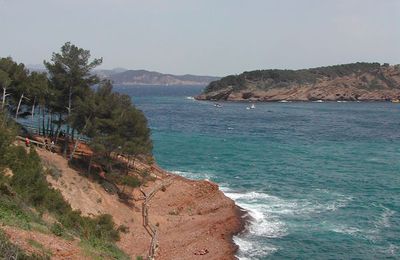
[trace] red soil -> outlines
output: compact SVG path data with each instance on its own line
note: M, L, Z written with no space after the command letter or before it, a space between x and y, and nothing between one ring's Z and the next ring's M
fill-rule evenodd
M218 188L216 184L206 181L193 181L177 176L165 190L158 191L149 204L149 218L150 222L159 226L159 246L155 259L235 259L236 247L232 241L232 236L242 229L241 217L238 210L233 201L225 196ZM71 205L73 209L78 209L85 215L92 216L102 214L109 214L113 216L114 222L118 225L123 225L129 228L129 232L121 235L121 239L118 243L119 247L134 259L137 256L147 256L151 239L143 225L141 208L143 196L139 189L132 190L131 193L135 200L133 209L120 201L116 195L110 195L97 183L93 182L82 176L77 172L69 167L67 161L61 156L39 148L38 153L44 162L58 168L63 175L57 180L50 176L46 177L52 186L61 191L64 197ZM173 174L162 171L156 167L151 169L158 177L155 182L147 182L146 187L142 187L144 192L149 193L154 187ZM141 168L145 167L150 168L147 164L137 162L137 167Z

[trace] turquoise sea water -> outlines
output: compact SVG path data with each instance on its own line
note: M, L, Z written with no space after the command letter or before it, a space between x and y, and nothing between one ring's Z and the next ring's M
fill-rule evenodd
M255 109L246 110L247 103L222 103L222 108L213 107L213 103L196 101L190 98L202 90L198 87L118 87L117 90L131 95L136 105L144 111L150 122L156 160L163 168L190 178L211 180L219 184L222 190L239 205L248 210L253 219L248 225L248 232L236 236L234 240L239 246L238 258L245 259L366 259L400 258L400 105L388 103L257 103Z

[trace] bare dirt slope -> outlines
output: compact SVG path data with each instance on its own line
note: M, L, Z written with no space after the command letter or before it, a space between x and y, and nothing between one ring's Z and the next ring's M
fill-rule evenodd
M179 176L165 191L157 193L150 205L150 220L154 223L159 223L160 231L160 241L159 259L232 259L236 249L231 240L233 233L238 232L241 227L236 206L232 201L227 199L219 189L217 185L206 181L190 181Z
M139 202L135 208L131 208L119 201L117 196L109 194L102 188L100 184L91 181L74 170L69 167L67 162L62 156L42 149L38 149L38 153L42 159L46 164L50 164L61 171L61 177L57 180L48 174L47 179L53 187L61 191L63 196L70 204L74 210L80 210L84 216L94 216L102 214L109 214L113 216L114 222L118 225L124 225L130 229L128 234L121 233L121 240L119 243L120 248L133 257L147 254L150 238L146 231L142 226L141 207Z
M149 219L151 223L159 226L159 245L155 259L234 259L236 248L232 242L232 235L242 228L238 210L233 201L228 198L219 190L217 185L207 181L193 181L176 176L167 188L158 191L149 203ZM141 207L143 202L140 190L132 190L135 200L135 207L131 208L119 201L117 196L108 194L100 185L89 180L74 170L68 167L67 161L59 155L51 153L45 150L37 150L45 164L50 164L60 170L61 176L57 181L51 176L46 177L54 188L59 189L65 198L71 205L73 209L78 209L85 215L92 216L100 214L111 214L117 225L124 225L129 228L129 232L121 235L121 240L117 245L133 258L137 256L147 256L150 244L151 238L143 226ZM147 187L142 187L144 192L148 193L172 175L166 172L160 173L158 169L158 175L161 179L148 183Z

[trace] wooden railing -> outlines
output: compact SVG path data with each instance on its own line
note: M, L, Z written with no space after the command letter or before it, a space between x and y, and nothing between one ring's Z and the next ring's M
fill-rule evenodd
M140 190L143 194L145 199L142 204L142 208L143 224L144 227L151 237L151 241L149 249L148 258L150 260L156 259L155 258L156 251L158 247L158 237L159 235L158 226L153 224L149 222L149 213L148 215L149 204L151 200L159 190L168 187L172 182L175 176L171 176L173 177L169 177L154 188L147 194L141 189ZM28 138L30 144L35 145L41 148L46 148L46 144L43 142L39 142ZM160 168L156 167L152 169L156 171L160 174L166 174ZM17 140L25 142L26 138L17 135Z
M28 139L31 145L32 144L42 148L45 148L46 144L43 142L39 142L28 138ZM26 138L19 136L17 136L17 140L25 142L26 140Z
M145 198L145 199L142 205L143 226L147 231L151 237L151 243L149 248L148 259L151 260L155 259L156 249L157 251L158 245L158 226L153 224L149 222L149 216L148 211L149 203L154 196L160 189L168 187L172 182L175 177L176 176L172 176L165 180L160 184L154 188L147 194L141 189L140 189L143 194Z

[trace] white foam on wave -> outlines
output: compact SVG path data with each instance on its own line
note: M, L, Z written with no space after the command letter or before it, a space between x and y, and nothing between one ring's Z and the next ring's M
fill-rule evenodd
M352 198L343 196L339 194L330 194L331 198L327 201L320 202L310 199L285 199L262 192L252 191L241 193L231 189L228 185L221 184L220 188L226 196L234 200L236 204L248 212L250 219L246 227L247 232L234 237L234 242L239 246L238 259L256 259L266 257L280 249L273 245L269 241L273 243L273 239L284 237L289 233L289 228L287 223L285 223L285 219L303 215L318 214L322 212L326 212L335 211L342 207L345 207ZM173 173L193 179L208 179L213 180L213 174L176 171L172 171ZM336 232L351 232L356 233L360 230L352 230L346 227L336 229Z
M189 97L186 97L186 99L191 100L195 100L195 98L191 96L187 96Z
M349 226L344 224L335 226L336 227L331 228L332 231L368 240L374 242L382 240L382 235L386 232L385 228L386 229L391 227L391 219L396 212L388 208L381 206L383 210L376 220L366 227Z
M379 227L383 228L387 228L391 227L391 218L395 213L396 212L388 208L384 207L382 208L384 209L380 216L379 220L377 221L377 225L378 229Z
M238 245L240 250L237 256L240 260L256 259L261 256L266 256L271 254L278 250L278 248L271 246L261 245L252 241L247 240L237 236L233 238L234 242Z
M220 186L221 191L223 191L225 195L235 201L236 204L248 212L251 218L251 222L248 224L247 229L248 233L234 237L234 242L239 246L239 259L254 259L268 255L276 251L278 249L271 245L267 245L258 239L253 240L254 236L269 238L274 238L284 236L286 230L283 222L282 222L277 218L269 214L265 211L265 207L262 207L262 204L265 204L265 200L274 197L263 193L254 192L242 193L238 193L225 186ZM207 179L213 179L213 175L206 173L198 173L182 171L171 171L172 173L192 179L198 179L202 180Z
M374 242L378 241L380 238L378 230L373 228L361 228L353 226L345 225L346 224L341 224L329 229L334 232L343 234L362 239L368 240Z
M387 254L388 253L390 256L394 256L398 255L397 253L399 250L399 246L393 245L394 244L389 244L388 248L385 250Z
M182 176L183 177L190 179L201 180L206 180L204 179L211 180L213 179L211 174L203 173L197 173L182 171L170 171L171 173Z
M278 217L268 213L267 209L265 206L267 200L276 199L276 197L263 193L256 192L238 193L226 187L220 187L224 194L234 200L236 204L246 210L250 216L250 221L247 226L248 233L242 234L234 237L234 241L239 247L239 251L237 257L242 260L249 259L255 259L269 255L278 250L278 248L259 239L262 238L277 238L285 236L287 230L283 221L281 221Z
M339 225L331 229L333 231L337 233L340 233L353 236L360 236L361 238L362 231L361 229L354 227L343 225Z
M263 209L270 214L279 215L301 215L325 212L330 211L335 211L340 208L345 207L352 198L350 197L344 197L344 196L336 198L328 202L321 203L304 199L298 199L288 200L284 199L264 193L254 192L255 191L244 193L237 193L226 188L222 187L221 190L225 192L226 195L239 203L250 203L250 206L257 205L262 209Z
M272 239L280 238L286 236L290 231L285 219L302 215L306 216L326 212L335 211L347 205L353 198L337 194L331 194L331 198L327 201L320 202L309 199L285 199L265 193L253 191L249 192L239 193L227 187L220 187L225 194L236 202L236 204L248 211L251 218L250 222L247 228L249 234L240 235L233 240L239 247L239 253L238 257L241 259L248 259L245 257L250 257L250 259L264 257L274 252L279 249L275 247L261 238ZM342 229L338 232L358 232L359 230ZM259 249L266 247L264 251Z

